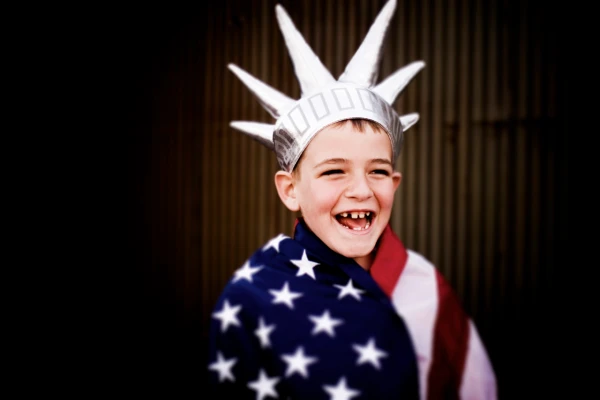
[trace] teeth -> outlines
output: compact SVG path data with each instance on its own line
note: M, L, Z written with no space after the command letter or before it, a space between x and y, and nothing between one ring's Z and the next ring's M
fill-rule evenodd
M353 228L346 227L349 229L351 229L357 231L367 230L369 228L370 224L371 223L367 223L364 228L357 227Z
M350 217L354 219L361 218L369 217L371 216L371 212L349 212L351 213L345 212L343 212L339 214L341 217Z
M347 226L343 226L347 229L349 229L357 231L367 230L370 226L370 223L367 223L364 228L359 227L351 228Z

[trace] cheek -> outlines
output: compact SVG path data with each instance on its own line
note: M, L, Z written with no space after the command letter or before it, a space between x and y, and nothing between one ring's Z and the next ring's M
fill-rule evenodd
M322 188L317 191L315 195L315 203L314 205L317 210L322 213L327 213L329 214L334 207L338 200L338 197L336 191L326 188Z
M395 191L393 185L394 184L381 185L383 186L377 189L377 196L379 204L382 209L388 209L392 208L394 201L394 195Z
M324 183L315 182L308 189L309 201L305 201L305 210L308 211L329 214L337 202L339 197L339 190L336 186L331 184L331 182L327 183L323 182Z

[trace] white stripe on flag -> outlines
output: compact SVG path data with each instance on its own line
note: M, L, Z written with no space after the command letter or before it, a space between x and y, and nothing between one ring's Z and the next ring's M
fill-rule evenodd
M427 399L427 379L432 359L434 330L438 307L438 294L435 267L421 255L411 250L407 250L408 256L405 267L392 293L392 302L398 312L403 318L410 334L417 354L419 374L420 399Z
M496 382L494 373L486 351L473 322L469 319L469 339L464 371L460 389L460 398L464 400L478 400L482 399L491 400L495 400L497 396Z

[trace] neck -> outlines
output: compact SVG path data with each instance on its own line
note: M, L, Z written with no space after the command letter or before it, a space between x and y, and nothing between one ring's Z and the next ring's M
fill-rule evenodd
M354 259L361 267L367 271L369 271L371 267L373 260L373 252L369 254L364 256L354 258Z

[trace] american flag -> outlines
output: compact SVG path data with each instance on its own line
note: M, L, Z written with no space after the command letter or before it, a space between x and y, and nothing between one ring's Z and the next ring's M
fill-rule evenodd
M492 367L474 324L464 312L452 290L434 266L417 253L406 249L388 225L379 242L376 257L369 273L355 262L332 251L299 220L295 227L293 238L280 234L254 253L235 273L224 289L215 306L211 321L208 370L212 392L223 398L244 398L261 400L271 398L294 399L478 399L496 399L496 382Z

